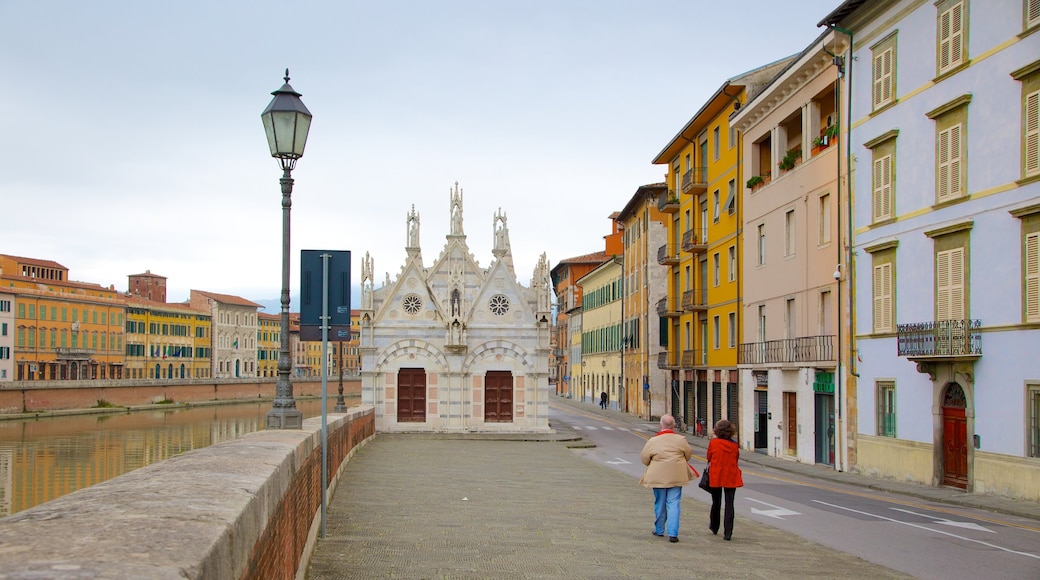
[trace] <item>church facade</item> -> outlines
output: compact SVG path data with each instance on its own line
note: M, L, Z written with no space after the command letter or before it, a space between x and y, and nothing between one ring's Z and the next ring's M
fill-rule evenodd
M388 273L382 287L375 289L373 260L367 252L362 264L361 345L362 403L374 406L377 430L388 432L549 432L548 417L550 332L551 324L549 268L545 253L541 255L527 288L516 281L505 214L500 210L493 215L494 238L493 259L489 267L481 268L467 245L463 225L463 193L456 183L450 194L450 230L439 256L429 268L424 263L420 249L420 217L413 205L406 222L406 261L392 282Z

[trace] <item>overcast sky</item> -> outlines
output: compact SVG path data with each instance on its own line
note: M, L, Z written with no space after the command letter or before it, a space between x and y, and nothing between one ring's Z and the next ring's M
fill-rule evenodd
M406 215L414 204L421 217L421 244L427 266L438 256L449 228L449 190L457 180L464 193L464 226L470 249L483 267L491 264L493 214L499 207L506 213L518 280L526 285L542 251L551 262L602 249L612 211L620 210L640 185L663 180L665 169L650 162L725 79L800 51L820 33L815 24L841 3L837 0L713 2L699 0L343 1L262 1L0 0L0 67L6 78L0 127L0 253L52 260L69 268L71 279L127 289L127 275L148 271L168 277L168 301L184 301L192 288L259 300L278 299L281 282L281 171L269 154L260 117L288 66L291 82L315 117L305 153L294 171L290 282L296 295L300 249L351 250L354 283L359 282L361 257L372 253L378 288L387 272L395 276L405 259Z

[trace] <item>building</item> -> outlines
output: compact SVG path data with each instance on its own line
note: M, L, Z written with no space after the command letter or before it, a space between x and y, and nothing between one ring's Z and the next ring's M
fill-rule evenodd
M668 409L684 425L688 423L698 432L703 432L724 417L739 426L737 347L741 340L743 302L740 272L743 256L742 210L738 195L742 181L742 147L739 135L729 120L742 104L771 80L790 59L783 59L725 81L654 158L652 163L666 166L667 194L658 198L658 209L667 215L667 237L657 250L657 262L669 268L667 296L657 303L657 313L666 320L666 331L661 335L666 348L657 365L670 373Z
M277 369L280 347L281 334L280 329L280 314L269 314L261 312L257 316L258 331L257 338L257 355L258 377L265 378L277 377Z
M468 248L463 227L463 195L457 183L450 196L450 230L443 249L432 265L426 266L421 255L419 215L413 207L406 220L406 259L397 277L375 290L372 258L366 254L362 267L361 346L362 403L374 406L378 430L404 432L428 431L445 432L548 432L548 366L550 322L549 266L543 253L527 288L516 281L505 213L495 212L492 223L495 232L492 263L486 268L481 268Z
M576 281L610 258L604 250L562 260L551 269L552 282L556 299L557 313L553 332L556 336L557 364L557 395L591 402L591 391L582 383L581 328L582 289Z
M257 338L259 325L258 320L261 305L241 297L191 289L188 304L192 310L209 313L211 322L211 342L212 346L211 371L211 378L255 378L258 374L257 356L258 352Z
M630 413L647 417L658 416L671 411L667 405L671 383L669 372L658 365L658 354L667 354L662 345L662 328L666 334L668 327L667 320L656 313L656 304L667 297L667 290L669 269L657 263L655 252L667 240L667 215L658 209L657 200L667 194L667 186L664 182L639 186L616 218L623 230L622 278L623 282L621 356L621 380L625 397L623 407Z
M16 295L5 291L0 291L0 381L5 382L12 381L14 376L14 335L15 325L14 306L16 299Z
M0 279L6 292L15 296L14 307L14 380L75 380L124 378L124 334L125 306L121 296L113 287L106 288L96 284L70 281L67 268L53 261L0 254Z
M836 384L839 349L837 327L839 317L838 282L833 274L842 260L843 247L839 224L838 143L828 136L838 127L840 68L834 65L832 55L845 51L848 43L846 36L826 31L785 66L770 84L743 105L731 121L743 137L745 186L742 231L752 243L740 270L743 281L743 339L739 350L740 392L744 404L740 418L740 439L744 448L801 461L845 468L849 409L840 393L844 392L854 400L854 391L846 381Z
M126 349L125 379L201 379L210 378L211 367L210 336L211 323L209 313L193 309L183 304L170 304L146 299L133 294L125 296L127 322L125 331Z
M621 355L624 329L622 321L623 267L621 257L613 257L604 262L576 282L582 289L581 351L582 383L593 401L599 401L603 393L607 394L608 408L626 410L624 405L627 400L622 375Z
M884 1L845 1L820 23L852 34L855 50L844 58L853 90L849 105L849 173L853 175L852 248L849 273L854 295L854 362L859 375L856 470L888 478L1040 501L1040 322L1038 242L1040 235L1040 33L1040 4L1035 0L992 2L957 0L926 2Z

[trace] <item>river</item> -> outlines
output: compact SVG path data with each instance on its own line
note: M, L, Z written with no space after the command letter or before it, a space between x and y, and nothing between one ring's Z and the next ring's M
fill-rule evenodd
M0 421L0 517L12 514L175 455L239 437L247 433L264 429L271 402L262 402L154 409L131 412L44 417L33 419ZM321 416L321 399L299 400L295 403L305 418ZM360 398L344 397L348 407L359 404ZM331 396L328 401L329 413L333 412L337 397Z

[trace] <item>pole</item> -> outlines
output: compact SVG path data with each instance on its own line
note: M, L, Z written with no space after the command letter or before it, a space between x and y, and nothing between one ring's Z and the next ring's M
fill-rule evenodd
M328 311L328 279L329 261L332 256L327 252L321 254L322 264L322 323L321 327L322 343L321 371L322 377L322 412L321 416L322 430L322 469L321 492L321 532L320 537L324 539L326 532L326 505L328 449L327 410L327 355L329 320Z
M334 411L338 413L346 412L345 402L343 392L343 342L342 340L337 343L339 347L338 352L339 357L338 364L339 372L338 393L337 402Z
M296 408L292 386L289 377L292 366L289 349L289 268L291 196L293 181L290 168L284 167L281 182L283 217L282 222L282 276L280 326L280 346L278 364L278 378L276 388L276 395L271 409L266 417L266 428L271 429L302 429L302 413Z

